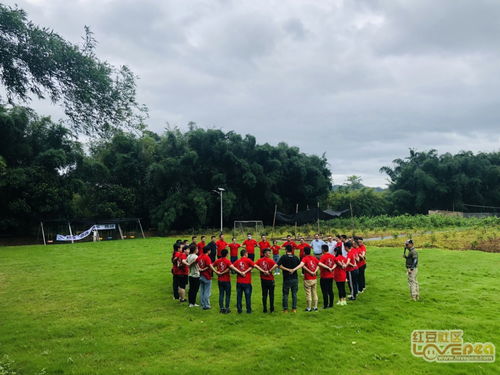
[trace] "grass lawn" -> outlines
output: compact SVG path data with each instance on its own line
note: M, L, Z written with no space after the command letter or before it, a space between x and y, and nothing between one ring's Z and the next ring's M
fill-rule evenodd
M381 374L500 374L499 363L428 363L410 354L410 335L413 329L463 329L466 342L492 342L500 349L500 266L500 253L430 249L420 250L419 279L422 301L410 301L401 249L368 247L367 290L355 303L316 313L306 313L304 291L299 280L299 312L295 314L263 314L261 310L259 277L254 270L253 314L236 314L220 315L217 308L218 292L215 281L212 288L212 310L191 309L172 300L170 257L173 239L153 238L148 239L46 246L0 247L0 356L8 355L17 374L37 374L44 368L47 374L232 374L236 373ZM281 302L281 275L277 280L276 296L278 312ZM233 279L232 306L236 300L236 291Z

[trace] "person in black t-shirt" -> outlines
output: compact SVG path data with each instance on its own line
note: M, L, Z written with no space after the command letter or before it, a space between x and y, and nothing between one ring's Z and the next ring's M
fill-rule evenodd
M283 307L283 312L286 313L288 312L288 296L291 289L292 294L292 312L296 313L297 305L298 277L297 273L294 269L301 263L298 257L292 254L293 250L292 245L288 245L284 248L286 249L286 254L281 257L278 262L278 266L283 270L283 285L282 289L283 297L282 303Z

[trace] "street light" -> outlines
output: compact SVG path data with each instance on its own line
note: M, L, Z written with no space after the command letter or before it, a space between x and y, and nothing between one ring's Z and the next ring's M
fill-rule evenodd
M218 187L217 190L212 190L214 193L219 194L220 198L220 232L222 235L223 229L223 202L222 195L225 190L224 188Z

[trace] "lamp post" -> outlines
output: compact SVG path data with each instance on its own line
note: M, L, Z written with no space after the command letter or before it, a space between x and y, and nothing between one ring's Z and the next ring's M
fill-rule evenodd
M220 196L220 232L222 235L223 229L223 200L222 195L225 190L224 188L219 187L215 190L212 190L212 191Z

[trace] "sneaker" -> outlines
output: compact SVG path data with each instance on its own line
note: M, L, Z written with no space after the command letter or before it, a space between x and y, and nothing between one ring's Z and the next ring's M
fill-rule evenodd
M283 313L288 313L288 311L289 310L285 309L284 308Z
M317 307L316 307L312 309L312 311L317 312L319 311Z
M298 311L296 309L292 309L292 313L296 313Z
M240 314L242 313L242 310L239 310L237 311L239 315Z
M201 306L195 303L193 306L196 307L198 307Z
M356 298L351 296L350 295L349 300L356 300Z
M179 299L179 302L182 303L188 301L185 299Z
M225 310L225 314L228 314L232 311L228 308L226 309Z
M209 307L203 307L203 310L208 310L211 308Z
M225 312L225 310L223 307L222 310L221 308L219 312L222 314L226 313Z
M307 308L306 307L305 312L311 312L312 311L311 308Z
M189 304L189 308L191 308L195 306L193 304Z
M347 304L347 301L342 301L341 305L344 306L348 305Z
M269 311L267 309L263 309L263 313L267 313Z
M343 303L340 301L339 301L335 304L340 305Z

